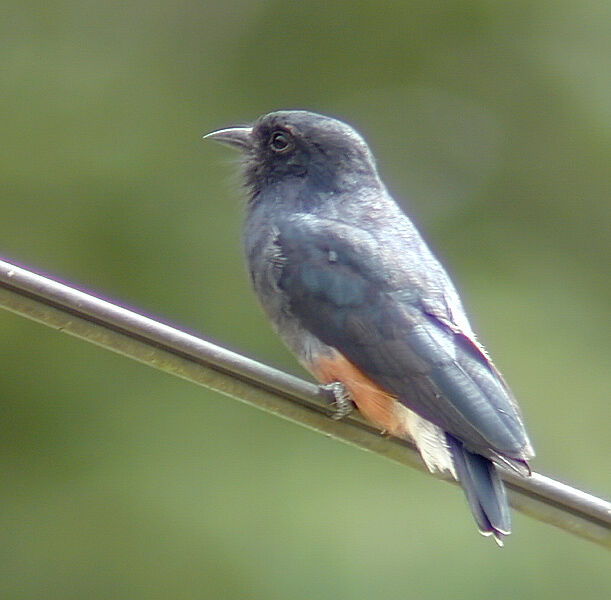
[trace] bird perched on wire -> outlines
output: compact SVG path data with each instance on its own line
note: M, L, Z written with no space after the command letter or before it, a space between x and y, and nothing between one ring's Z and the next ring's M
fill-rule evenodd
M334 397L338 417L344 415L354 403L365 417L391 435L414 441L428 469L448 473L460 482L480 532L492 536L500 544L512 528L505 488L495 465L499 464L528 477L530 470L526 461L534 455L519 410L509 389L473 332L458 295L447 273L380 180L372 153L360 135L343 121L304 111L278 111L262 116L250 127L227 128L209 134L205 137L233 146L243 153L242 165L248 200L243 238L251 281L262 305L279 335L302 363Z

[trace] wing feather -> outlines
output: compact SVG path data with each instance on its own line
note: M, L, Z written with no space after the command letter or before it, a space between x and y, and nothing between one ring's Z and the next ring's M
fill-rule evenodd
M460 305L452 310L461 312L458 320L448 307L453 299L444 297L444 290L453 290L452 284L436 262L434 271L442 273L444 280L433 281L416 279L418 256L410 256L411 249L407 248L404 256L390 256L372 234L342 223L309 217L279 222L276 243L282 256L277 285L287 297L290 311L300 324L327 344L337 349L370 378L391 393L412 410L459 438L469 449L491 456L498 454L518 460L529 458L531 451L519 411L505 383L469 330L465 331L456 324L457 320L468 323Z

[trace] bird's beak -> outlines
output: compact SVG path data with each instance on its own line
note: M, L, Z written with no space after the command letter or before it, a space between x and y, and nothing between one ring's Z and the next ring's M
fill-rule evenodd
M252 140L252 127L235 127L233 128L228 128L215 131L203 136L205 140L208 139L229 145L242 151L245 151L251 148Z

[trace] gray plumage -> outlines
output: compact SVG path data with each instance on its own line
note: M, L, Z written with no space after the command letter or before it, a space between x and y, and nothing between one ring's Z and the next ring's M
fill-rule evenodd
M365 142L351 127L337 120L303 111L281 111L262 116L251 128L234 128L212 133L211 137L238 147L243 151L243 166L248 196L244 243L251 279L262 305L280 335L303 364L310 367L318 358L339 352L371 380L435 428L440 463L449 459L452 473L460 480L480 530L500 540L511 528L504 486L491 460L528 474L527 460L534 455L517 406L502 377L476 339L452 282L410 221L389 194L378 176L373 156ZM431 469L440 468L434 456L426 462Z

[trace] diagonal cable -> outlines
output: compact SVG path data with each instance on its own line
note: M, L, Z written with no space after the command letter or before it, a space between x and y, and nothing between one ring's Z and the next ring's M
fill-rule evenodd
M337 421L332 420L325 395L317 386L142 315L22 268L0 260L0 306L10 311L88 341L161 370L204 386L316 431L421 470L426 470L414 446L398 439L385 437L356 415ZM503 471L502 475L509 488L511 504L525 514L611 549L611 503L538 473L524 479L509 471Z

